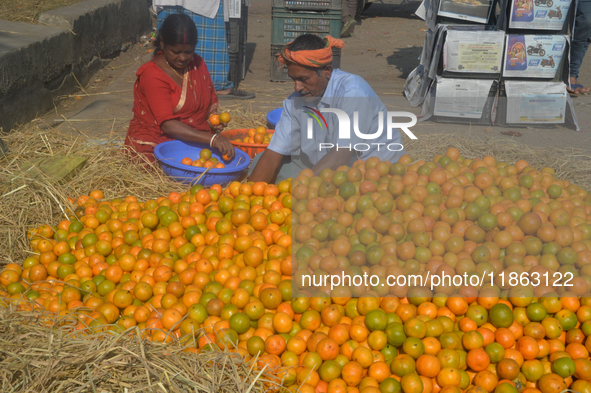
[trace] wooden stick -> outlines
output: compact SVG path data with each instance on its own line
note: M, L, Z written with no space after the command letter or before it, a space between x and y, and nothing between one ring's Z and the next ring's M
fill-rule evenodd
M26 185L28 184L25 184L21 186L1 196L0 198L2 198L9 195L22 189L28 186Z
M127 92L131 92L134 90L130 89L128 90L120 90L109 92L90 93L78 94L74 94L59 96L60 97L72 98L79 97L91 96L104 95L109 95L117 93Z
M109 119L111 118L105 119L67 119L63 118L65 119L55 119L52 121L57 122L78 122L97 121L113 121L113 122L117 120L132 120L129 118L117 118Z
M211 166L207 168L197 179L194 184L199 184L199 182L208 171L214 167L212 166Z
M80 134L84 135L85 137L90 139L87 135L79 130L72 124L70 123L72 122L63 115L60 116L64 119L65 123L66 122Z

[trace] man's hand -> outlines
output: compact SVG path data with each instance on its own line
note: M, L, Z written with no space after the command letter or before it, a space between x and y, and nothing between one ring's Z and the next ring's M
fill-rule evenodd
M351 150L340 148L337 150L335 146L324 156L320 160L317 164L312 167L312 171L318 176L323 169L328 168L335 170L340 166L344 165L348 165L350 163L351 157L354 152Z
M266 149L262 154L258 162L249 178L249 181L256 182L260 182L271 183L275 178L279 170L280 165L283 158L283 155L268 149Z

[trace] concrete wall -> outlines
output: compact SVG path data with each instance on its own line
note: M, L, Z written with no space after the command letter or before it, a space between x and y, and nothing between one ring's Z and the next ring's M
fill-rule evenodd
M72 93L78 86L73 73L81 84L86 84L95 72L103 66L103 59L116 56L119 52L151 29L151 18L146 0L87 0L87 1L41 14L38 21L44 25L34 25L0 20L0 127L7 131L17 124L26 122L44 113L53 107L53 101L56 96Z

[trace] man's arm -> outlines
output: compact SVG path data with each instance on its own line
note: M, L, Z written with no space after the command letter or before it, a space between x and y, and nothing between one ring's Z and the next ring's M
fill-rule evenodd
M271 183L275 178L283 158L282 154L275 152L267 148L261 156L250 177L249 176L249 181L256 182L262 182Z
M335 170L340 166L345 165L349 165L352 153L351 149L346 149L333 147L327 154L323 156L317 164L312 167L312 169L315 175L319 175L323 169L328 168Z

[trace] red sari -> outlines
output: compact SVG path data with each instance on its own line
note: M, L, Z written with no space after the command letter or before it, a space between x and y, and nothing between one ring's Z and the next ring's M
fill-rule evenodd
M164 133L161 128L162 123L168 120L178 120L197 130L211 133L208 121L209 114L217 107L218 99L204 60L196 54L194 58L188 66L188 71L184 75L182 88L173 81L156 63L162 54L140 67L136 74L137 79L134 86L134 105L133 110L134 116L130 123L125 141L125 145L132 147L136 152L141 153L151 162L156 161L153 152L157 144L174 139Z

